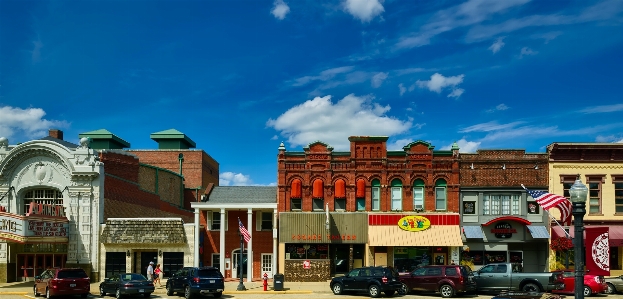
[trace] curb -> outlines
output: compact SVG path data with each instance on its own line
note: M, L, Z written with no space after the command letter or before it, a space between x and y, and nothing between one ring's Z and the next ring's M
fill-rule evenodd
M0 291L0 295L26 295L30 293L28 292L11 292L13 291L4 292Z
M308 294L315 293L312 291L304 290L301 290L297 291L224 291L223 294L273 294Z

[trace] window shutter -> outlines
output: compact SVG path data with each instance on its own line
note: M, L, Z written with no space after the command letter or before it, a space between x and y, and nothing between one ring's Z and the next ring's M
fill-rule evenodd
M213 211L209 210L206 213L206 224L207 230L212 230L212 221L213 215L212 217Z
M256 224L255 222L256 231L261 231L262 213L262 211L257 211L256 214Z
M365 198L365 180L363 179L358 179L356 183L356 198Z
M228 228L228 211L225 211L225 229L227 232ZM221 225L223 225L222 223Z

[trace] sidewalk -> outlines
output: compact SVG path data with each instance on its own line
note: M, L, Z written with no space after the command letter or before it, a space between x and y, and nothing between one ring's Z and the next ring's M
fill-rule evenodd
M272 279L268 281L268 286L267 291L263 291L263 282L261 281L243 282L244 285L247 291L236 291L240 281L229 280L225 282L225 289L224 294L300 294L323 293L331 293L329 286L329 282L284 282L284 291L273 291L273 283ZM0 283L0 295L21 295L32 294L34 282L14 282L12 283ZM166 279L162 281L162 287L156 286L154 294L166 294ZM90 292L94 295L99 295L99 282L91 283Z

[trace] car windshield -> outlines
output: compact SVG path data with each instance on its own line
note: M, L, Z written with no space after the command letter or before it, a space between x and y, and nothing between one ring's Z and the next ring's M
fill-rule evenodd
M219 271L215 269L199 269L197 272L197 276L203 278L221 278L221 275Z
M120 275L122 281L128 281L143 280L147 280L146 277L140 274L132 273L128 274L124 274Z
M60 279L65 278L88 278L88 277L85 271L80 269L76 270L62 270L58 272L57 277L58 278Z

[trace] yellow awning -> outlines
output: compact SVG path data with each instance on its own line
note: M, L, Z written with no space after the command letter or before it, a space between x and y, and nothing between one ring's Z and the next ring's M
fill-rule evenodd
M403 230L397 226L369 226L368 231L369 241L369 246L464 246L461 239L460 226L456 225L444 225L432 226L427 230L416 232L411 232Z

